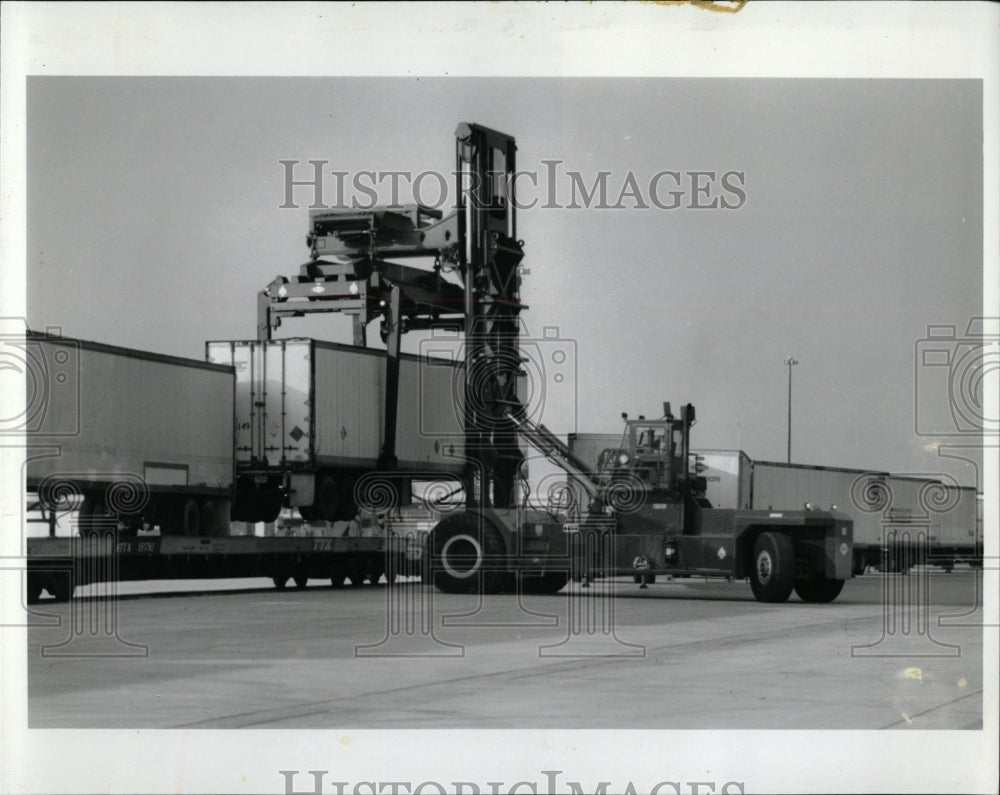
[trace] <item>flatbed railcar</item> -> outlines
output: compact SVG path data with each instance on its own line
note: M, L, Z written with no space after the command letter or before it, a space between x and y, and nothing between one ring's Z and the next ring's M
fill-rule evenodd
M42 512L54 537L26 539L28 602L38 601L43 591L60 600L71 598L76 586L102 581L267 576L280 588L290 579L303 586L308 579L329 579L335 587L348 580L355 584L394 575L397 545L391 538L343 536L325 522L308 537L263 537L232 535L242 527L231 521L231 506L241 499L235 450L235 371L233 367L59 336L30 333L24 338L23 357L29 378L25 422L29 507ZM56 529L68 523L70 536L56 537Z

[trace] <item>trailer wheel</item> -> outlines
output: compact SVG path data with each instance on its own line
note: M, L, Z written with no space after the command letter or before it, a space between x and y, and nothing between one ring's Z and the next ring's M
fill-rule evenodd
M750 574L751 588L757 600L763 602L777 603L786 601L790 595L795 584L795 565L794 550L790 539L784 534L773 532L762 532L754 543L753 562Z
M803 602L818 603L826 603L834 601L842 591L845 580L839 580L820 578L795 580L794 590Z
M338 562L331 567L331 588L338 589L343 587L346 575L346 570L342 563Z
M277 575L272 577L272 581L274 585L277 590L284 590L288 581L288 577L284 575Z
M170 501L168 513L169 517L168 524L171 535L198 536L201 530L201 513L197 501L192 497L180 497Z
M323 474L317 477L315 488L315 495L311 513L315 519L321 519L329 521L335 521L339 518L338 513L340 503L338 486L331 474Z
M307 575L302 574L298 574L293 576L293 581L297 589L303 589L307 586L308 579Z
M215 499L210 498L204 500L201 505L200 512L200 531L202 535L212 537L227 536L228 522L228 512L223 513Z
M863 575L867 567L865 557L863 552L859 550L854 550L853 555L853 559L852 574L855 576L859 576Z
M446 593L471 593L481 591L485 593L497 593L502 591L506 572L498 569L489 570L485 567L491 562L494 567L504 555L504 545L499 533L488 521L465 513L447 516L433 530L431 547L433 551L431 563L435 587Z
M258 508L259 521L267 523L273 523L278 517L281 511L283 504L283 499L280 494L263 496L259 499Z

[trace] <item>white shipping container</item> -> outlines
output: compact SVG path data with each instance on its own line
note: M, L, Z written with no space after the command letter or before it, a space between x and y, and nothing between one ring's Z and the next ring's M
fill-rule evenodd
M750 459L743 451L727 450L697 450L692 452L704 467L698 474L706 478L706 496L713 508L738 509L748 509L752 507L752 464Z
M891 519L886 513L887 473L850 469L755 461L753 465L752 496L752 508L756 510L801 510L807 502L820 509L827 510L834 506L850 516L854 522L854 542L856 546L882 545L883 529Z
M60 477L79 483L105 484L121 480L142 479L149 487L194 487L206 493L230 491L234 480L233 445L233 373L230 367L67 338L33 337L25 345L26 362L39 378L29 379L29 443L53 448L54 455L32 456L28 463L28 487L34 490L46 477Z
M241 466L271 468L287 466L302 470L326 466L374 469L383 445L385 413L386 352L302 338L284 340L208 342L207 357L212 362L232 363L236 370L236 455ZM464 394L463 367L450 362L405 355L401 356L396 431L396 454L400 470L460 471L463 466L464 435L461 404Z
M912 476L892 476L889 480L892 503L889 514L893 529L898 532L908 532L914 538L923 533L929 544L967 547L976 544L976 490L971 487L960 487L943 483L939 480Z
M976 488L944 485L945 496L941 499L935 498L931 499L930 511L934 517L932 523L936 525L939 544L962 547L975 546L978 540L977 533L977 523L978 501Z

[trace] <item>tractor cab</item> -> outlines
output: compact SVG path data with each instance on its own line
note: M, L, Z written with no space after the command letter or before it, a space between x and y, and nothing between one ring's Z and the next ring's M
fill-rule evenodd
M669 403L664 403L664 415L660 419L648 420L642 416L632 420L624 413L625 429L620 447L603 450L599 458L596 475L599 482L606 486L614 482L628 481L648 491L666 492L674 499L679 499L686 495L704 493L704 479L691 478L688 464L689 448L689 431L695 420L694 406L688 404L683 407L679 418L672 415Z

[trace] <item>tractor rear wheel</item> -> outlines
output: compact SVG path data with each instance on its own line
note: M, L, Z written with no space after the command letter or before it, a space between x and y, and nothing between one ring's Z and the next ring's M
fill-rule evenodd
M503 541L495 527L484 518L465 513L449 515L434 528L431 540L431 567L435 587L446 593L498 593L503 591L507 572L497 567L505 553Z
M795 560L793 546L788 536L777 532L762 532L754 544L752 565L750 574L751 588L757 600L762 602L777 603L786 601L790 595L795 584Z
M803 602L818 603L826 603L834 601L842 591L845 580L836 580L821 578L815 579L805 579L797 580L794 585L795 592Z

